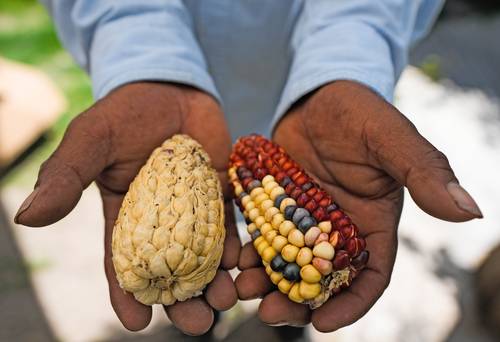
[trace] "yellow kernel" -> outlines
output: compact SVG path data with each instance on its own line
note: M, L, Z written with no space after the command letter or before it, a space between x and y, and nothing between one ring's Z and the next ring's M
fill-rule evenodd
M228 175L231 176L236 175L236 167L232 166L234 167L229 168L228 171Z
M285 189L283 187L279 186L274 188L273 188L270 194L269 193L271 200L273 200L274 201L278 195L279 196L281 194L285 194Z
M243 207L247 207L245 206L253 199L248 195L244 196L241 200L241 204L242 202Z
M273 189L280 186L279 185L277 182L273 181L271 182L270 182L265 185L264 186L264 191L268 194L270 194Z
M264 217L263 216L259 216L257 217L253 220L255 224L258 228L261 228L264 223L266 223L266 221Z
M273 230L273 228L271 224L267 222L263 224L260 228L261 234L264 235L268 232L272 230Z
M266 193L261 193L263 194L260 194L254 199L255 205L260 207L260 204L264 201L270 198L269 197Z
M234 188L236 196L238 196L244 191L242 186L240 185L242 184L239 184L234 187Z
M272 219L271 223L274 229L278 230L280 225L283 221L285 221L284 215L282 213L278 213L272 217Z
M304 300L304 298L300 295L299 288L299 283L295 283L290 289L288 295L289 299L293 301L298 303L302 303Z
M288 262L294 262L296 258L299 251L299 248L291 244L286 244L288 245L284 246L281 252L281 254L284 260Z
M276 256L276 251L272 247L268 245L270 247L265 248L262 253L262 258L265 262L270 263L272 259Z
M248 215L250 219L250 220L254 221L260 214L259 209L255 208L254 208L249 211L248 210Z
M271 175L266 175L262 180L261 182L263 186L264 186L269 183L275 181L274 177Z
M245 210L249 211L254 208L255 208L255 202L253 201L249 201L244 208L245 208Z
M292 229L289 233L287 237L289 242L298 247L300 247L299 248L304 246L304 234L298 229Z
M296 263L301 267L311 263L311 262L313 258L313 254L311 249L307 247L302 247L299 251L296 258Z
M310 227L307 231L304 238L305 240L305 244L308 246L314 246L315 242L320 234L321 234L321 231L319 227L313 226L314 227Z
M263 214L270 208L274 206L273 200L267 199L260 204L261 213Z
M282 236L287 237L289 233L291 230L296 228L293 222L288 220L285 220L285 221L281 223L279 227L279 231Z
M267 248L270 247L267 241L263 240L257 247L257 251L259 255L262 255L263 251ZM273 250L274 252L274 249Z
M278 234L278 232L277 231L272 229L273 230L268 231L264 236L266 240L269 244L273 244L272 243L274 239Z
M318 226L320 228L321 232L329 234L330 233L332 229L332 225L330 221L323 221L319 223Z
M270 276L270 278L273 284L277 285L283 278L283 275L279 272L272 272Z
M261 187L257 187L253 189L250 193L250 197L253 199L254 199L259 195L264 193L264 189Z
M285 245L286 246L288 243L288 241L286 237L279 235L275 237L272 242L272 246L277 252L281 252L281 251ZM273 231L275 231L274 229Z
M273 272L272 268L271 268L270 264L269 264L265 266L265 270L268 276L270 276Z
M267 222L272 222L273 216L279 213L279 209L273 206L266 210L265 214L264 216Z
M313 255L327 260L332 260L334 256L335 252L333 246L327 241L323 241L313 247Z
M305 281L309 283L316 283L320 281L322 276L320 272L312 265L310 264L306 264L308 265L303 266L300 271L301 278Z
M289 280L283 278L283 279L280 280L278 284L278 288L282 293L287 294L288 294L293 284L293 282L287 281Z
M261 242L265 240L263 236L260 236L256 238L253 242L255 248L257 248L257 247Z
M251 223L247 226L247 230L249 234L251 234L257 230L257 225L256 227L255 223Z
M320 293L321 289L321 285L318 283L314 283L312 284L302 280L299 284L299 296L305 299L305 300L312 299L318 295Z
M285 208L290 205L296 205L296 201L292 198L290 197L286 197L280 204L280 211L284 213Z

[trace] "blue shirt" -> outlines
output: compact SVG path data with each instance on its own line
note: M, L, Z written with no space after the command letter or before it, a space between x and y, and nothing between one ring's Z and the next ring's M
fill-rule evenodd
M443 0L183 0L42 0L55 19L60 39L79 64L90 73L95 97L99 99L115 88L127 83L140 80L171 81L195 86L213 95L222 104L233 138L256 131L268 135L273 126L300 97L328 82L343 79L355 80L371 88L387 100L391 102L396 81L407 62L408 51L411 44L425 34L441 9Z

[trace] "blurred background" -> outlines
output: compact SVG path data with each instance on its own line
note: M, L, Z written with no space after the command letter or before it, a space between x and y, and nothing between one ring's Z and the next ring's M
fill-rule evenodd
M431 34L412 51L410 65L403 74L396 90L396 105L436 147L446 153L459 178L481 206L485 219L461 224L451 224L427 216L407 197L400 226L400 247L391 284L384 295L369 313L356 324L331 334L319 334L308 326L303 333L300 329L277 329L264 326L254 316L259 301L245 302L222 314L210 337L215 340L237 340L286 341L500 341L500 211L498 207L500 199L500 4L496 1L450 0L446 5ZM209 337L194 338L183 336L170 326L161 309L156 310L152 324L142 333L130 333L123 328L111 309L102 263L103 258L101 203L96 189L93 185L86 191L76 209L63 220L46 229L32 229L14 225L13 217L19 205L32 189L39 166L55 148L70 120L92 103L89 80L61 47L48 14L37 2L25 0L2 0L0 4L0 341L161 341L208 340Z

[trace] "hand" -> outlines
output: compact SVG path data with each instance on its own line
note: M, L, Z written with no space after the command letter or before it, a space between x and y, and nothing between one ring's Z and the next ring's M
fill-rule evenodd
M231 147L231 140L220 107L211 97L202 92L186 86L144 82L126 85L113 92L74 119L68 128L60 145L50 158L41 167L34 191L21 206L15 218L16 222L30 226L44 226L56 222L68 214L77 203L83 191L92 181L96 181L102 197L105 220L105 268L112 306L124 326L131 330L141 330L149 324L151 317L151 308L136 301L130 293L124 293L117 283L111 257L111 239L113 227L124 195L132 181L153 150L175 133L185 133L200 142L211 157L213 165L218 171L226 198L230 198L227 186L226 169ZM240 245L235 225L233 208L230 202L226 207L226 226L227 232L221 266L215 278L205 291L204 296L165 307L166 313L173 323L185 333L195 335L205 333L213 323L213 310L227 310L237 302L237 295L232 279L226 270L235 267L238 259Z
M282 294L274 290L251 244L243 246L238 267L244 270L235 281L240 298L245 299L265 296L259 307L260 319L269 324L303 325L311 322L318 331L330 332L355 322L371 308L389 284L397 249L397 228L403 204L403 186L407 187L413 199L425 212L438 218L450 221L465 221L482 216L475 202L459 184L445 156L419 134L413 124L392 106L363 86L349 81L337 81L321 88L296 105L279 123L274 133L274 139L324 188L359 227L361 236L365 236L370 256L367 266L354 281L351 287L332 298L318 309L311 311L307 306L291 302Z

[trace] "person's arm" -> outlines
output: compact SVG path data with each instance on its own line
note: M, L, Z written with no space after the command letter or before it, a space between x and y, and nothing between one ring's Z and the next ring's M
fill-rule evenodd
M353 80L370 88L390 102L392 100L395 83L407 62L408 50L413 43L425 35L441 10L444 0L377 0L341 0L337 1L321 0L305 1L303 10L292 37L293 61L287 82L273 121L274 126L290 107L304 95L325 84L337 80Z
M80 66L84 68L91 76L94 96L98 99L103 97L113 89L124 84L142 80L175 82L194 86L218 98L217 90L208 72L203 54L193 33L192 18L181 0L152 0L144 1L122 0L97 1L75 0L41 0L54 18L58 34L64 46L72 55Z

